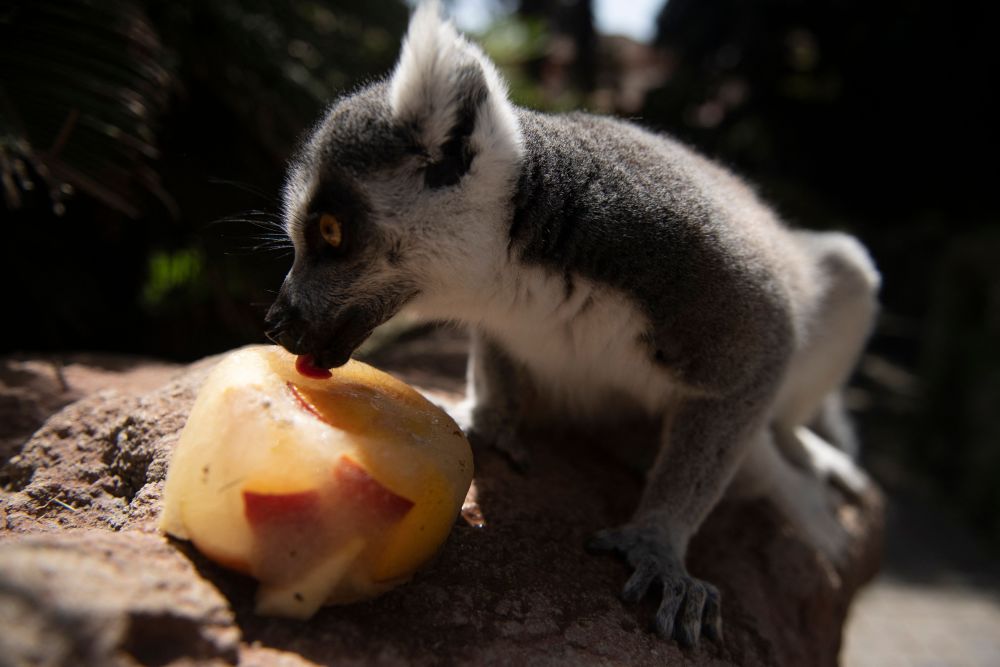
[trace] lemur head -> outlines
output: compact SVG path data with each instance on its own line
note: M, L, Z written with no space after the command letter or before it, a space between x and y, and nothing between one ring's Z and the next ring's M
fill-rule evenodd
M284 223L295 248L295 260L267 317L268 336L295 354L312 354L320 367L341 366L375 328L416 297L440 299L448 288L468 278L462 274L481 263L478 257L508 215L522 150L517 120L498 73L480 49L460 36L451 24L441 20L436 2L427 2L414 11L398 64L388 78L334 102L293 161L283 193Z

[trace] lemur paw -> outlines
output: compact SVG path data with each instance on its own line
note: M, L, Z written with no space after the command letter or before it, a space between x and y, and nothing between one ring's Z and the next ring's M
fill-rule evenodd
M722 642L721 597L715 586L690 576L665 539L655 531L639 526L627 525L623 527L599 531L586 544L591 552L612 552L622 555L634 570L624 587L620 596L627 602L634 603L642 599L653 585L660 586L661 601L654 619L655 632L663 639L675 639L683 646L691 647L696 645L702 635L713 641Z
M527 449L518 435L516 421L509 419L505 419L491 410L475 406L463 401L450 414L464 431L474 449L491 448L497 451L503 456L519 471L524 471L529 467L530 457Z
M506 427L493 430L482 430L475 425L465 432L474 450L485 447L492 448L498 452L517 470L523 472L527 470L530 464L530 456L527 449L518 437L514 428Z

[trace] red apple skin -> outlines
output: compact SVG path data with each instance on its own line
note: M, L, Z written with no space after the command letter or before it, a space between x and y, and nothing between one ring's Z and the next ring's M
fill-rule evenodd
M280 524L299 523L319 518L320 512L320 494L314 490L284 494L259 493L243 490L243 494L245 516L250 526L256 528L265 524Z
M371 514L373 518L391 523L399 522L414 505L412 501L391 491L370 476L363 468L346 456L342 456L334 472L338 494L345 505L351 505Z
M334 426L329 420L314 407L302 393L298 386L291 382L285 382L287 386L299 407L327 425Z
M328 519L337 515L357 517L362 514L367 519L391 524L400 521L414 505L412 501L391 491L374 479L359 465L346 456L342 456L333 471L333 486L336 496L324 502L318 490L311 490L289 493L262 493L244 490L242 494L244 503L244 514L251 527L256 531L313 524L317 530L323 530L324 516Z

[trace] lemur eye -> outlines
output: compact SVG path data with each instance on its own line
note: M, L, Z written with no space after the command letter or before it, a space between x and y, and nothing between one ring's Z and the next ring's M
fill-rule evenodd
M341 223L334 215L326 213L321 215L319 222L320 232L324 240L333 248L339 248L343 240Z

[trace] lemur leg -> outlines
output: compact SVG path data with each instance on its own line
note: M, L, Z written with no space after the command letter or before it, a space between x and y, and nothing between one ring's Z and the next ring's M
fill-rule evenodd
M779 450L769 431L762 431L751 444L739 472L730 489L732 495L742 497L766 497L772 501L798 532L836 564L842 563L848 552L849 535L832 510L826 488L811 471L791 464ZM842 452L823 442L824 448L843 456Z
M810 469L821 478L829 481L851 496L858 497L871 485L869 479L862 469L842 450L834 446L807 427L799 426L793 432L799 446L808 456Z
M655 629L662 638L675 638L684 645L695 645L702 634L711 639L722 640L720 594L713 585L690 576L683 564L688 542L720 497L743 456L747 440L763 427L764 411L756 402L698 398L688 400L664 426L664 441L648 479L641 502L631 522L623 527L598 532L589 545L594 550L620 552L635 570L621 592L625 601L638 601L654 583L662 588L662 600L655 618Z
M522 468L528 464L528 454L518 434L523 417L523 399L530 391L530 380L525 369L511 359L502 348L481 332L476 331L472 333L467 375L467 396L453 415L474 444L492 446L509 458L515 466Z
M809 428L817 435L838 448L851 459L857 459L860 453L860 445L845 405L843 391L832 391L823 401L818 411L809 424Z
M852 493L860 493L867 484L865 476L849 457L857 451L856 440L839 395L870 333L877 309L878 276L867 254L856 240L844 234L798 232L795 237L814 257L824 286L811 323L807 340L794 355L776 402L772 422L775 444L788 459ZM836 450L824 436L840 448Z

